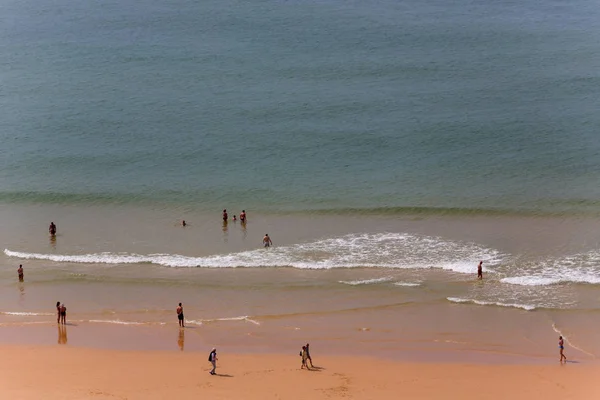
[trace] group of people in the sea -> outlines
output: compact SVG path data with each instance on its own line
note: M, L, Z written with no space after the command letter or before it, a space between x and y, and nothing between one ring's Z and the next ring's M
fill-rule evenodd
M268 233L264 235L262 243L265 248L272 247L273 243ZM223 226L225 230L229 221L229 217L227 209L223 209L222 216ZM247 219L246 211L243 209L239 215L239 220L243 227L246 225ZM186 220L182 220L181 223L182 226L185 227L189 225ZM238 222L238 218L234 213L232 220L234 222Z

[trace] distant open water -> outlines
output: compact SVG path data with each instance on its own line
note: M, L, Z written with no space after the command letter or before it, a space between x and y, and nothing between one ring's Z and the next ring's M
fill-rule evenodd
M599 214L600 202L600 3L589 1L414 1L318 1L284 2L111 0L99 3L63 0L47 3L24 0L1 0L0 49L0 203L155 204L215 210L233 202L254 210L398 213L413 212L486 213L490 212L565 213L579 212Z

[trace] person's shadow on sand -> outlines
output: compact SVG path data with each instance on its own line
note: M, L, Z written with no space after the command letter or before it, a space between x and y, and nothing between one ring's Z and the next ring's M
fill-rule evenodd
M233 375L225 374L221 374L217 373L212 376L222 377L229 378L235 377Z

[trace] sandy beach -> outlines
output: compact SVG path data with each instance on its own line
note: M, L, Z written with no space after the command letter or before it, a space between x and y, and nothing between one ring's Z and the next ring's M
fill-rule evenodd
M50 346L2 346L0 364L0 389L6 399L163 399L167 398L190 399L204 398L219 399L325 399L336 398L359 399L509 399L541 398L548 399L592 399L600 396L600 388L595 382L600 366L579 364L553 365L488 365L445 363L399 363L371 358L355 357L313 356L316 368L312 371L300 370L300 357L292 351L290 355L276 354L248 355L219 353L217 376L210 376L207 354L199 352L182 353L153 351L138 352Z

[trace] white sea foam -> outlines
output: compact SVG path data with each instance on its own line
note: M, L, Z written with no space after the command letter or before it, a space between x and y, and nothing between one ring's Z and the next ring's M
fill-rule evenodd
M212 319L201 319L199 324L206 323L224 321L245 321L256 325L260 325L260 323L259 322L252 319L248 316L239 316L235 317L216 318Z
M393 284L397 286L410 287L416 287L421 286L421 283L409 282L394 282Z
M447 300L457 303L471 303L479 305L493 305L497 306L506 307L519 308L524 310L529 311L535 310L536 307L532 305L524 304L505 303L499 302L482 301L473 299L467 299L451 297L447 297Z
M386 282L390 281L393 278L389 277L385 277L381 278L376 278L364 280L344 281L339 281L339 283L350 285L365 285Z
M47 316L54 315L56 314L50 313L46 313L26 312L11 312L8 311L4 312L0 312L1 315L5 315L22 316Z
M305 269L319 269L365 267L398 268L408 269L419 268L439 268L461 273L472 274L478 261L483 259L486 272L494 272L489 268L499 263L504 256L498 251L480 246L476 244L450 241L435 237L419 236L397 233L380 233L376 234L352 234L339 237L327 238L313 242L226 254L201 257L194 257L172 254L155 254L143 255L127 253L100 253L77 255L63 255L20 252L4 249L7 256L25 259L47 260L62 263L125 264L140 263L150 263L170 267L291 267Z
M545 286L563 283L596 284L600 284L600 252L595 250L589 252L577 254L559 258L552 258L538 261L533 265L529 265L526 270L528 274L519 276L511 276L501 279L501 282L511 284L526 286Z
M561 280L556 278L547 277L539 276L519 276L515 277L510 277L501 279L501 282L506 283L525 286L540 286L551 285L556 284L561 282Z
M110 324L129 325L147 325L147 323L141 322L128 321L114 320L90 320L87 322L94 323L103 323ZM163 324L165 323L161 323L159 324Z

